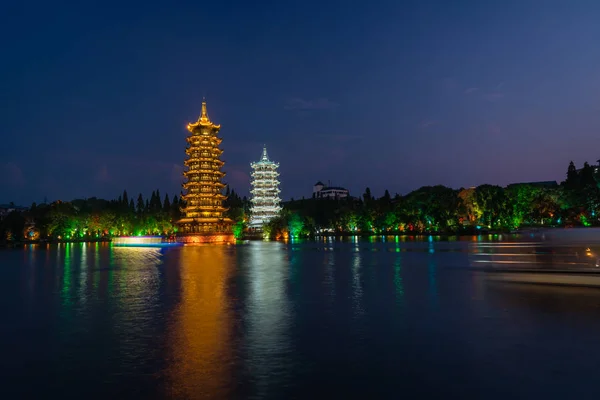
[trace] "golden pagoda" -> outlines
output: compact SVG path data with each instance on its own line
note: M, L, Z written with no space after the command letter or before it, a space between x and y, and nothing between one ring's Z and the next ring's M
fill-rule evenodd
M185 216L177 222L178 228L178 241L189 244L200 243L213 243L234 242L234 237L232 231L233 220L223 217L223 213L228 210L222 205L227 196L222 194L222 190L225 186L221 180L226 174L220 170L225 163L219 159L223 151L219 148L222 139L217 136L221 125L212 124L207 114L206 101L203 100L201 115L196 123L188 123L187 128L190 133L187 138L186 159L184 163L186 170L184 171L185 181L183 188L185 192L182 196L185 206L181 209Z

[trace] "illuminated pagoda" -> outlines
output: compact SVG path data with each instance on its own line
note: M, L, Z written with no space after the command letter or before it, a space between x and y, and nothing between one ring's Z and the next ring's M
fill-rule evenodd
M251 166L253 170L251 183L252 187L251 192L251 217L249 225L250 229L260 229L273 218L277 216L281 210L279 194L279 182L278 178L279 174L277 171L279 164L273 161L269 160L266 147L264 147L261 159L257 162L252 162Z
M218 137L220 126L212 123L207 115L206 101L202 101L201 115L196 123L188 123L187 128L190 133L187 138L186 159L184 163L186 168L184 172L185 180L183 187L185 193L181 197L185 204L182 210L184 217L177 222L178 230L178 241L190 244L197 243L234 242L232 230L233 221L222 214L227 210L222 204L226 197L221 190L226 186L221 182L226 173L220 171L224 164L220 159L222 151L219 147L222 139Z

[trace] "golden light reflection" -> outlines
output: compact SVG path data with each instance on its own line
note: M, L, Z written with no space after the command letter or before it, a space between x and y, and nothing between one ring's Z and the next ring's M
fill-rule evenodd
M226 290L231 273L230 267L236 263L232 259L232 248L223 246L187 246L181 248L180 268L181 290L181 301L174 314L168 342L169 350L169 363L166 374L169 382L169 397L178 398L226 398L232 386L230 368L232 356L231 341L231 330L232 318Z

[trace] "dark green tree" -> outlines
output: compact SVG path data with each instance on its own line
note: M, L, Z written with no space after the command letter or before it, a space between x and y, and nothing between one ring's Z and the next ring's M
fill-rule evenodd
M168 194L165 194L165 196L163 204L163 211L166 213L170 213L171 211L171 205Z
M142 194L140 193L137 199L137 205L136 210L138 214L142 214L144 211L145 205Z

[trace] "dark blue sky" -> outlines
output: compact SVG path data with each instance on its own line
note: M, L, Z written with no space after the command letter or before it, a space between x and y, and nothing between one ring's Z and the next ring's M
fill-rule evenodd
M0 203L11 201L26 204L34 201L96 196L113 198L126 188L131 194L148 193L155 188L172 194L179 192L187 123L197 119L203 95L207 98L210 118L222 126L226 179L237 191L248 193L250 162L259 158L263 143L267 144L270 156L280 162L283 198L309 196L316 180L331 181L359 195L368 185L377 196L387 189L404 194L423 185L442 184L455 187L540 180L562 180L569 160L595 162L600 156L600 6L594 1L375 1L353 5L347 1L240 1L138 2L8 2L0 13L0 33L3 57L0 66L0 111L2 137L0 147Z

